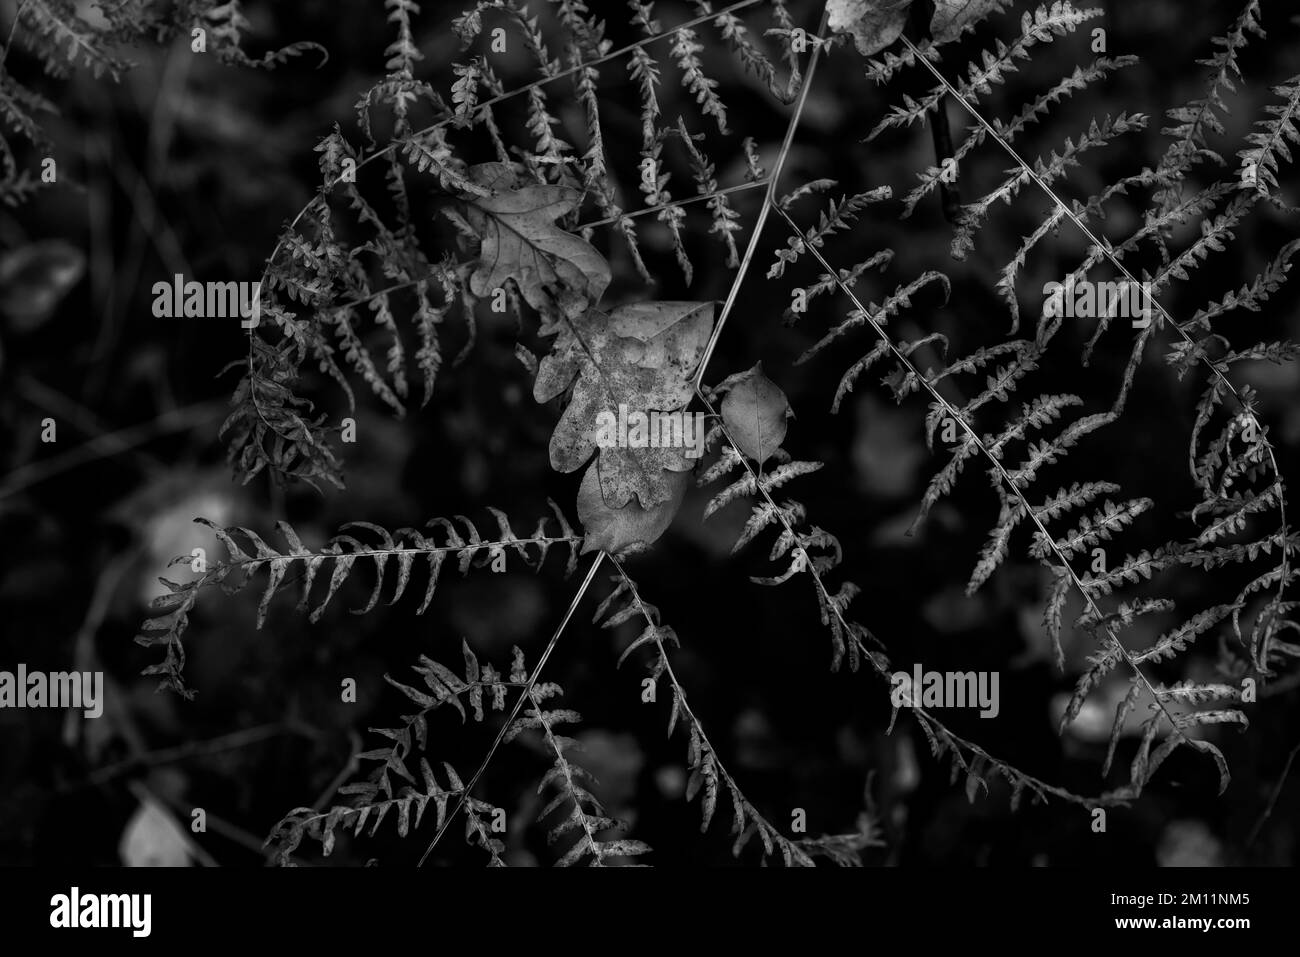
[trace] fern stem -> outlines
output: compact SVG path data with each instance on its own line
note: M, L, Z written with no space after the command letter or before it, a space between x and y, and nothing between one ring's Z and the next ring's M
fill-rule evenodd
M1146 285L1139 282L1114 254L1108 241L1101 240L1094 233L981 114L916 47L904 34L902 39L911 52L984 129L1015 161L1022 170L1132 285L1141 290L1147 304L1151 305L1179 334L1186 343L1194 348L1196 344L1182 327L1150 293ZM1286 507L1282 477L1273 445L1268 439L1263 425L1227 376L1202 352L1199 358L1234 398L1245 415L1249 417L1266 449L1278 493L1279 520L1284 534L1287 527ZM1281 557L1278 596L1280 601L1288 580L1289 564L1288 552L1284 547ZM1161 703L1161 707L1177 731L1172 717ZM1082 585L1071 569L1075 583L1082 589ZM1017 488L1017 494L1028 509L1028 505ZM1132 660L1125 649L1125 657L1132 665Z
M598 553L581 585L574 596L564 616L557 627L543 653L537 661L530 674L526 684L509 715L502 725L493 743L477 769L459 796L455 805L420 858L417 867L423 865L465 803L467 798L486 770L492 758L500 746L511 726L517 718L525 701L532 700L533 689L547 661L554 650L563 631L571 619L593 581L606 553L602 551Z
M1261 830L1274 810L1291 770L1293 764L1300 750L1300 745L1296 745L1290 752L1284 766L1277 783L1263 812L1252 828L1245 845L1247 849L1253 846Z
M810 90L822 48L821 40L828 21L829 11L824 11L797 103L787 127L782 145L768 180L764 203L757 218L743 258L693 378L693 383L698 391L709 362L757 249L770 207L774 205L774 199L784 163L787 157Z

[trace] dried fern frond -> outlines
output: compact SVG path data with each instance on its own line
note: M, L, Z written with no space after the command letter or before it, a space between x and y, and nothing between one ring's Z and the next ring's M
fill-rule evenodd
M569 547L567 573L573 573L581 540L552 501L553 518L560 534L549 533L552 517L542 518L531 535L519 539L504 512L490 508L497 527L497 536L484 539L472 520L459 515L456 522L439 517L428 521L429 534L407 527L392 533L369 522L350 522L320 550L307 549L292 526L280 520L276 527L288 546L286 552L272 548L250 528L221 528L202 518L195 521L211 528L228 552L227 560L209 564L195 580L182 584L160 579L170 592L154 600L135 642L146 647L166 646L165 662L146 668L145 673L161 676L161 686L191 698L182 678L185 659L182 637L202 589L218 584L227 594L244 589L258 572L267 572L257 611L257 627L264 625L273 598L286 584L287 572L301 567L301 597L296 608L309 612L309 620L315 624L358 563L374 568L374 580L367 603L353 614L366 614L378 604L387 581L392 581L389 605L398 602L410 584L418 559L426 568L427 582L417 614L423 614L433 598L445 560L453 559L462 577L472 569L494 566L502 570L511 551L528 566L539 570L553 544ZM349 532L357 528L378 540L375 545ZM191 556L181 556L174 563L191 563Z

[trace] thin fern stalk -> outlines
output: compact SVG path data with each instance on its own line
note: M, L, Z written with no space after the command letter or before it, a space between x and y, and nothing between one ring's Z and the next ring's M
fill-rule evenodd
M564 630L592 583L606 553L602 551L597 555L543 653L534 665L528 679L511 712L502 725L492 745L420 859L417 866L423 866L449 826L462 808L466 799L486 770L490 762L522 709L524 702L533 700L532 693L538 678Z
M693 380L697 393L704 377L706 369L757 249L770 207L773 205L783 166L792 144L810 90L822 49L821 39L826 28L829 12L824 11L796 106L788 125L781 148L768 179L767 189L763 206L757 218L743 258L696 371Z
M1252 847L1257 839L1262 828L1272 814L1286 782L1290 774L1292 766L1300 750L1300 743L1290 751L1277 782L1273 789L1265 809L1253 826L1245 842L1246 849Z

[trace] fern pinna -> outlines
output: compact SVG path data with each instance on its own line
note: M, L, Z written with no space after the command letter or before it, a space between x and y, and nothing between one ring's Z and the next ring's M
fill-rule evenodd
M321 185L271 250L262 279L262 324L250 333L224 434L237 475L343 486L342 418L324 410L320 383L332 381L353 410L360 385L397 416L434 399L443 368L472 360L479 324L490 313L514 317L519 362L538 402L559 405L548 456L558 473L583 472L574 507L581 533L556 503L523 539L500 509L489 526L460 516L396 531L354 521L323 548L309 548L282 522L283 551L246 528L218 529L229 556L158 600L137 641L165 650L150 672L183 695L187 618L210 584L237 590L263 571L258 625L292 584L315 621L350 575L372 576L366 612L425 574L424 611L447 559L464 575L509 560L540 568L554 545L585 577L539 658L486 662L467 644L387 681L414 706L361 757L371 769L341 790L349 803L288 812L269 840L285 864L312 838L328 856L340 834L374 833L390 818L403 838L425 823L427 859L454 823L490 864L504 864L496 806L474 792L499 747L522 742L547 755L538 814L560 864L634 862L651 851L607 813L566 732L581 720L542 671L589 591L611 575L593 624L634 630L620 660L638 659L667 703L666 731L681 737L703 829L729 815L736 851L790 864L857 864L881 836L869 800L853 828L808 838L745 795L673 670L672 653L694 638L641 594L624 561L663 535L694 484L709 489L704 522L738 501L750 509L731 551L762 548L752 580L818 609L831 669L863 673L862 693L886 698L898 637L870 629L871 608L853 600L872 589L843 575L847 546L796 493L824 465L783 448L801 421L762 364L705 383L720 336L745 321L734 313L743 281L766 282L806 346L796 360L838 374L826 406L838 414L873 368L940 458L911 525L921 534L983 467L997 504L966 586L975 595L1014 569L1042 566L1042 631L1075 688L1059 707L1062 730L1117 684L1100 785L1085 792L1022 770L970 735L958 734L916 693L892 700L891 732L902 705L973 801L981 790L1097 811L1135 801L1178 748L1201 753L1230 784L1218 724L1242 726L1261 691L1300 656L1291 599L1293 535L1267 409L1239 374L1255 363L1294 359L1291 341L1245 341L1239 319L1281 292L1297 242L1282 243L1263 272L1182 318L1170 304L1225 250L1247 217L1291 217L1286 176L1297 134L1300 76L1286 82L1234 154L1225 125L1250 43L1265 30L1253 0L1207 46L1207 83L1194 100L1167 108L1167 127L1137 109L1072 121L1068 102L1138 63L1096 7L986 0L830 0L817 24L801 21L783 0L695 3L689 19L670 25L650 3L626 3L615 41L605 35L616 13L574 0L479 2L450 23L462 50L445 91L423 80L414 1L385 0L393 35L381 79L357 99L355 133L336 126L317 146ZM793 158L820 63L830 56L859 58L858 80L896 103L860 133L875 149L903 151L927 124L952 148L903 183L868 182L848 192L828 178L795 179ZM1176 382L1190 408L1186 489L1131 489L1106 472L1106 445L1144 397ZM704 39L719 38L757 91L787 106L787 126L768 152L721 95ZM601 442L597 421L622 409L704 418L708 461L699 466L683 441ZM657 300L627 290L654 282L646 240L667 251L688 287L701 276L701 256L733 275L721 301ZM439 760L428 720L437 710L497 726L496 738L472 774ZM879 241L911 217L928 215L945 188L951 254L925 263ZM955 281L977 275L999 315L957 324L944 310ZM636 101L639 139L611 142L609 88ZM1187 572L1236 581L1229 600L1198 606ZM664 116L661 91L670 82L685 91L693 115ZM1032 228L1009 246L990 228L1014 213ZM712 252L690 248L689 218L707 217ZM1188 501L1176 538L1156 519L1181 498ZM1126 776L1110 773L1124 736L1137 738ZM1023 90L1018 75L1043 62L1053 81ZM1159 137L1162 156L1142 166L1135 148ZM1081 666L1066 653L1084 635L1096 644ZM521 45L527 59L494 57L507 43ZM1089 390L1060 391L1057 381L1087 381ZM772 256L763 280L752 273L759 256Z

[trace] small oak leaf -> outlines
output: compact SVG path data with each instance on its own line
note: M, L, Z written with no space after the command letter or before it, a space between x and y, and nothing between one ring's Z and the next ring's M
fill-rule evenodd
M552 185L533 185L516 188L516 176L505 163L485 163L468 168L468 180L489 190L486 196L461 195L467 206L467 221L481 240L479 261L469 280L471 293L484 299L509 279L514 279L527 303L549 318L560 315L572 318L582 314L600 298L612 278L607 261L590 243L558 226L555 220L576 208L582 196L577 189Z
M1008 4L1008 0L936 0L936 8L931 23L931 35L934 43L939 44L946 43L956 38L965 30Z
M894 43L903 32L912 0L829 0L827 7L828 25L832 31L838 33L849 32L853 35L856 47L863 56L872 56Z

